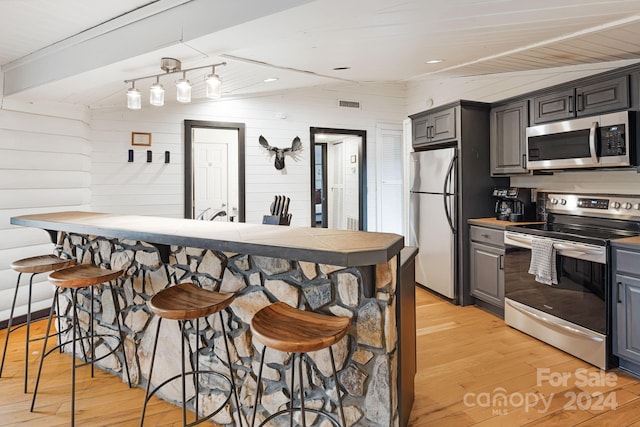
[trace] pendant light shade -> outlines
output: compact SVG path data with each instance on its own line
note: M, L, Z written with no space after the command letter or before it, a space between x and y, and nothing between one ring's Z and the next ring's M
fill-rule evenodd
M213 73L206 75L205 79L206 87L206 97L213 99L218 99L221 97L222 79L216 74Z
M141 102L142 96L139 90L135 88L135 84L132 84L132 87L128 89L127 94L127 107L130 109L141 109Z
M187 73L183 74L183 78L176 81L177 95L177 101L183 103L187 103L191 102L191 92L192 86L189 80L185 79Z
M150 104L156 106L164 106L164 99L165 91L163 86L159 82L159 77L157 80L150 88Z
M176 59L166 57L161 60L161 69L165 72L162 74L157 74L125 80L124 82L131 85L127 92L127 105L129 109L141 109L142 103L141 92L135 88L136 81L147 79L155 78L156 82L150 86L149 99L150 105L157 106L163 106L165 102L165 90L162 84L160 84L160 77L171 74L182 73L182 78L175 81L176 87L176 100L181 103L187 103L191 102L192 90L192 84L187 78L186 73L207 67L211 67L211 73L207 74L204 79L206 88L206 95L208 98L217 99L221 97L222 91L222 80L219 75L215 73L215 66L225 66L227 62L222 62L215 64L183 69L180 61Z

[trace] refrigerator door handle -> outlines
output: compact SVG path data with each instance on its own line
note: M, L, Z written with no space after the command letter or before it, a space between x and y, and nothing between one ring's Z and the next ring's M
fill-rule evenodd
M445 178L443 188L443 198L445 213L447 220L453 234L456 234L456 230L454 225L448 203L448 199L451 195L449 192L449 185L451 178L456 162L457 158L457 154L451 159Z

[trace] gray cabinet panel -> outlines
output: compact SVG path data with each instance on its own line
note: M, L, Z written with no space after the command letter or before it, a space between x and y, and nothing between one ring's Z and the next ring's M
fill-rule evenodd
M640 276L640 253L632 251L621 249L615 249L616 265L616 273L625 273Z
M413 145L415 146L425 144L428 142L427 132L428 120L428 115L423 117L417 118L413 120Z
M535 124L572 118L575 116L574 104L575 90L572 88L566 90L539 96L533 97L533 123Z
M471 226L470 229L470 236L471 240L476 242L483 243L495 246L504 247L504 231L487 227Z
M524 100L496 107L491 110L490 137L491 161L491 171L492 175L527 173L526 164L526 128L528 125L528 101Z
M456 111L455 106L446 110L434 113L431 117L431 142L438 142L449 139L455 139L456 135Z
M576 88L576 115L578 116L595 114L617 110L626 109L630 107L629 84L629 76L623 76L618 78L592 84Z
M612 302L617 306L615 312L616 315L617 341L615 345L614 353L618 356L636 363L640 363L640 279L618 274L616 277L616 288L614 292L618 296ZM640 254L637 254L637 259L640 260Z
M456 139L456 106L439 111L433 112L423 116L414 116L412 125L413 129L413 146L417 147Z
M490 246L472 241L471 246L471 294L475 297L499 307L504 307L504 258L505 250L500 248Z
M568 119L576 117L587 116L626 109L630 107L630 94L629 75L625 75L604 80L534 97L533 102L533 112L532 119L534 124Z

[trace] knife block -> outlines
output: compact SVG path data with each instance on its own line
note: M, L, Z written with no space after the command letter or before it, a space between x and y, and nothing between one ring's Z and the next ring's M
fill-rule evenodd
M290 217L288 216L270 215L264 215L263 218L263 224L279 225L284 225L289 226L290 224Z

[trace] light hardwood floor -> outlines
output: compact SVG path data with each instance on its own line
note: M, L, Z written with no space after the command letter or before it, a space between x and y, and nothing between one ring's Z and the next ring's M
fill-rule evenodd
M640 427L640 381L617 370L608 371L607 375L588 364L505 325L501 319L476 307L459 307L442 300L423 290L417 289L417 321L418 371L416 381L416 398L410 420L410 427L445 426L556 426L560 427L579 426L633 426Z
M617 370L609 371L609 376L602 378L600 370L505 325L502 320L475 307L457 307L418 288L417 293L417 323L418 373L416 379L416 397L410 423L410 427L519 426L616 426L640 426L640 381ZM0 384L0 426L69 426L69 355L54 355L46 361L35 413L28 412L31 394L22 394L23 327L12 336L8 357ZM80 370L76 411L77 426L137 426L143 394L142 389L130 389L116 377L98 370L94 379L89 378L88 370ZM147 426L177 426L181 424L181 409L154 398L147 412ZM33 353L30 363L35 374L38 355ZM556 384L551 381L565 375L564 384ZM506 405L501 405L500 396L506 397ZM4 331L0 331L0 343L4 342ZM40 332L44 327L43 322L37 322ZM614 403L618 404L615 410L608 410Z

